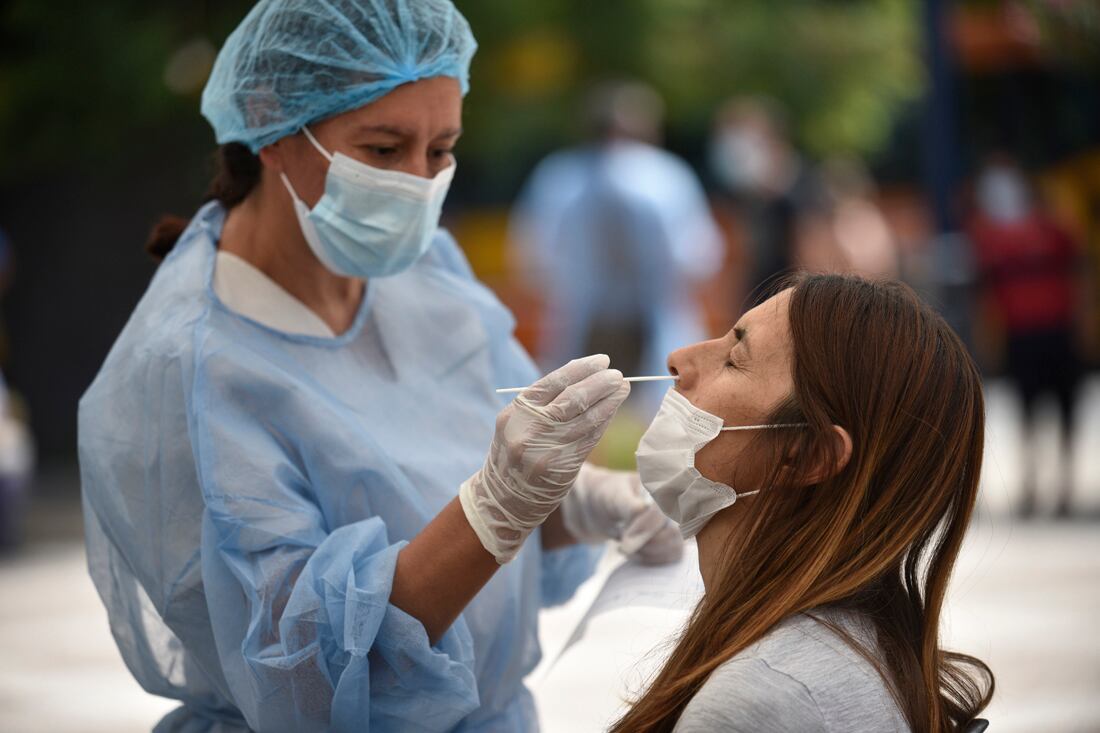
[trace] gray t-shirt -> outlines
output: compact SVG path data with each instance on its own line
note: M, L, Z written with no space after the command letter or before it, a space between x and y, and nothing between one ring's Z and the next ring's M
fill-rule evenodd
M785 620L760 640L717 668L684 710L673 733L714 733L720 731L752 733L862 733L909 733L910 729L877 670L839 635L805 614ZM816 616L827 619L873 650L874 631L851 614L814 612Z

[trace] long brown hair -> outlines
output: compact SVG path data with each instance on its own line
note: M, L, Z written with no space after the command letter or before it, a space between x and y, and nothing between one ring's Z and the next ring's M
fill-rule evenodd
M793 352L793 394L767 422L805 422L808 430L764 432L758 439L776 456L802 456L806 467L837 459L830 426L843 426L854 444L849 462L835 475L811 486L775 466L766 490L757 495L744 535L723 550L718 587L708 589L665 664L640 697L612 728L615 733L671 731L686 705L718 666L748 647L788 616L833 607L860 613L877 631L877 648L868 650L846 637L879 670L913 732L957 731L986 706L993 692L993 674L981 660L940 648L940 615L948 582L975 504L984 443L984 401L978 372L963 344L942 318L905 286L837 275L804 275L793 279L789 315Z
M214 156L215 174L202 199L203 203L216 199L227 209L237 205L252 191L260 179L261 171L260 159L246 146L240 143L227 143L218 148ZM189 223L186 219L172 215L164 215L154 226L147 239L145 249L154 259L161 260L170 252Z

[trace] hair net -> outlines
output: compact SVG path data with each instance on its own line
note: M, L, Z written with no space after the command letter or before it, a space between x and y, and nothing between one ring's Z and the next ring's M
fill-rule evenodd
M228 38L220 52L203 93L201 111L214 128L218 143L242 142L254 152L314 121L362 106L406 83L439 75L458 79L464 96L468 90L468 68L477 45L468 24L450 0L261 0Z

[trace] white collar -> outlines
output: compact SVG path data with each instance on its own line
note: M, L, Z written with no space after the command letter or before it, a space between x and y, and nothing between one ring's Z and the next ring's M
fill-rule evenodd
M256 267L239 256L219 249L216 256L213 283L214 294L231 310L270 328L287 333L319 337L335 338L336 334L320 317Z

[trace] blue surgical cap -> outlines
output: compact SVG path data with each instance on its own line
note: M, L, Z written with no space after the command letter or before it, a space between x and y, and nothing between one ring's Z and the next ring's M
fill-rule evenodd
M218 56L202 96L202 113L213 126L218 143L241 142L255 151L301 129L304 125L365 105L405 83L441 75L458 79L464 96L468 90L468 68L477 45L468 24L450 0L261 0L228 38Z

